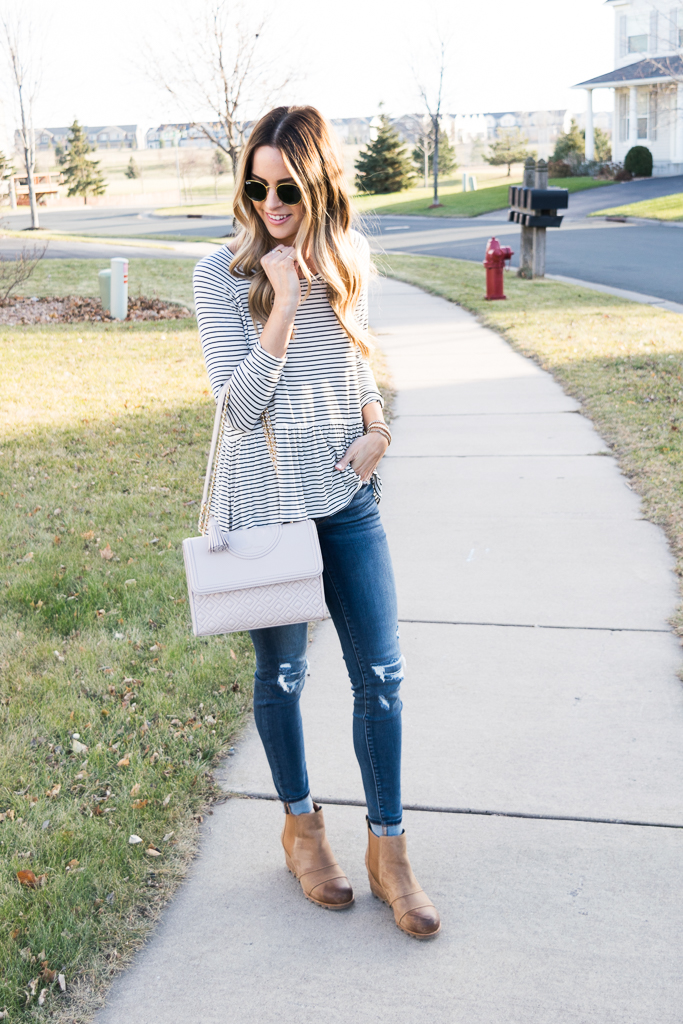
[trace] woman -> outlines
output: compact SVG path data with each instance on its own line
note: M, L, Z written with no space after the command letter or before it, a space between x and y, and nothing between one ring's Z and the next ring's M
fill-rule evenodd
M194 280L200 338L214 396L230 378L227 422L210 512L225 531L312 518L316 522L323 558L325 599L340 639L354 694L353 738L367 799L368 845L366 860L372 892L392 907L397 925L415 938L433 937L441 928L438 913L415 879L407 855L400 792L402 658L398 644L397 608L392 565L377 505L380 487L376 469L392 438L382 416L382 400L368 363L367 308L368 244L350 228L351 216L340 157L325 119L313 107L278 107L256 124L244 149L235 189L234 214L243 229L234 242L197 263ZM351 906L354 892L326 840L322 808L312 802L307 774L299 701L306 675L307 623L251 630L256 656L254 703L255 720L286 815L282 839L287 864L309 899L328 910Z

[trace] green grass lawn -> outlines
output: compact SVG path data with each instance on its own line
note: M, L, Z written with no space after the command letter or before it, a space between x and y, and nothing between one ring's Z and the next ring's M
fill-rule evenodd
M130 956L183 873L196 844L198 816L216 793L210 772L231 741L249 706L253 655L246 635L200 639L192 637L181 549L182 538L194 534L214 410L193 320L156 326L116 324L1 328L0 349L5 370L0 387L0 566L0 964L0 1005L14 1021L35 1020L41 990L47 989L43 1014L78 1021L108 979ZM23 887L16 876L24 869L45 880L39 888ZM65 975L67 992L61 996L52 971Z
M433 199L431 190L419 189L383 196L371 195L354 198L354 203L361 213L415 215L445 217L453 216L472 217L508 207L508 190L510 185L522 183L514 178L503 178L498 184L482 187L475 192L463 193L460 185L445 185L440 191L440 200L444 206L434 209L428 209ZM565 188L572 192L598 187L608 183L588 178L568 178L564 179L554 179L549 182L550 186Z
M98 274L99 270L109 268L110 262L105 259L43 259L37 266L30 280L17 289L17 293L38 297L74 295L99 296ZM131 258L129 262L129 293L131 297L141 294L183 304L193 309L192 276L196 258L166 259L145 259Z
M595 212L590 216L621 215L645 218L651 218L666 221L683 221L683 192L657 198L605 209Z
M683 577L683 336L683 316L578 287L547 281L525 281L508 272L504 275L507 301L489 302L485 300L485 271L479 264L443 258L385 254L378 263L386 273L454 301L478 315L484 323L501 333L522 353L533 358L552 373L566 391L576 397L618 459L632 486L642 495L645 515L666 530L677 561L678 576ZM674 624L683 636L683 614L679 609Z

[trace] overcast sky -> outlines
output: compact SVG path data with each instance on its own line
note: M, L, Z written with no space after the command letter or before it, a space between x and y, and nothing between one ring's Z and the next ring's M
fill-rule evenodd
M449 40L445 108L451 112L551 109L584 110L586 93L569 89L575 83L606 72L613 67L613 12L603 0L573 0L571 6L547 0L427 0L319 0L315 4L278 0L269 17L262 45L280 67L295 67L299 81L282 97L285 102L311 102L331 118L375 114L381 101L392 115L421 109L415 74L429 83L436 63L430 44L437 23ZM67 124L76 116L85 124L155 123L186 118L146 79L140 56L145 42L161 52L185 46L189 25L182 10L198 9L206 0L100 0L31 0L44 50L42 81L35 117L36 126ZM14 112L3 88L4 106L0 111L4 132L13 127ZM595 94L596 109L612 109L612 94L606 90ZM0 0L0 9L5 9L25 0ZM251 10L268 10L260 0L249 3Z

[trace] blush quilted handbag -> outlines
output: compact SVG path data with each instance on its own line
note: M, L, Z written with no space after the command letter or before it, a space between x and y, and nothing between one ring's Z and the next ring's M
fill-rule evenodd
M209 455L199 522L200 535L182 542L194 636L213 635L308 621L325 618L325 607L322 579L322 557L315 524L310 520L284 524L277 524L223 532L214 518L209 515L216 471L216 452L223 434L227 412L229 383L222 388L218 398L212 441ZM268 414L261 415L264 431L273 463L277 472L275 440Z

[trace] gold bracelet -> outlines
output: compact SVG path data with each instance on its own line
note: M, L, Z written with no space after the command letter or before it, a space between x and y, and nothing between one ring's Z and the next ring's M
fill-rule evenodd
M392 440L392 435L390 430L385 426L372 425L367 428L366 433L367 434L374 432L382 435L387 441L388 445L390 445Z

